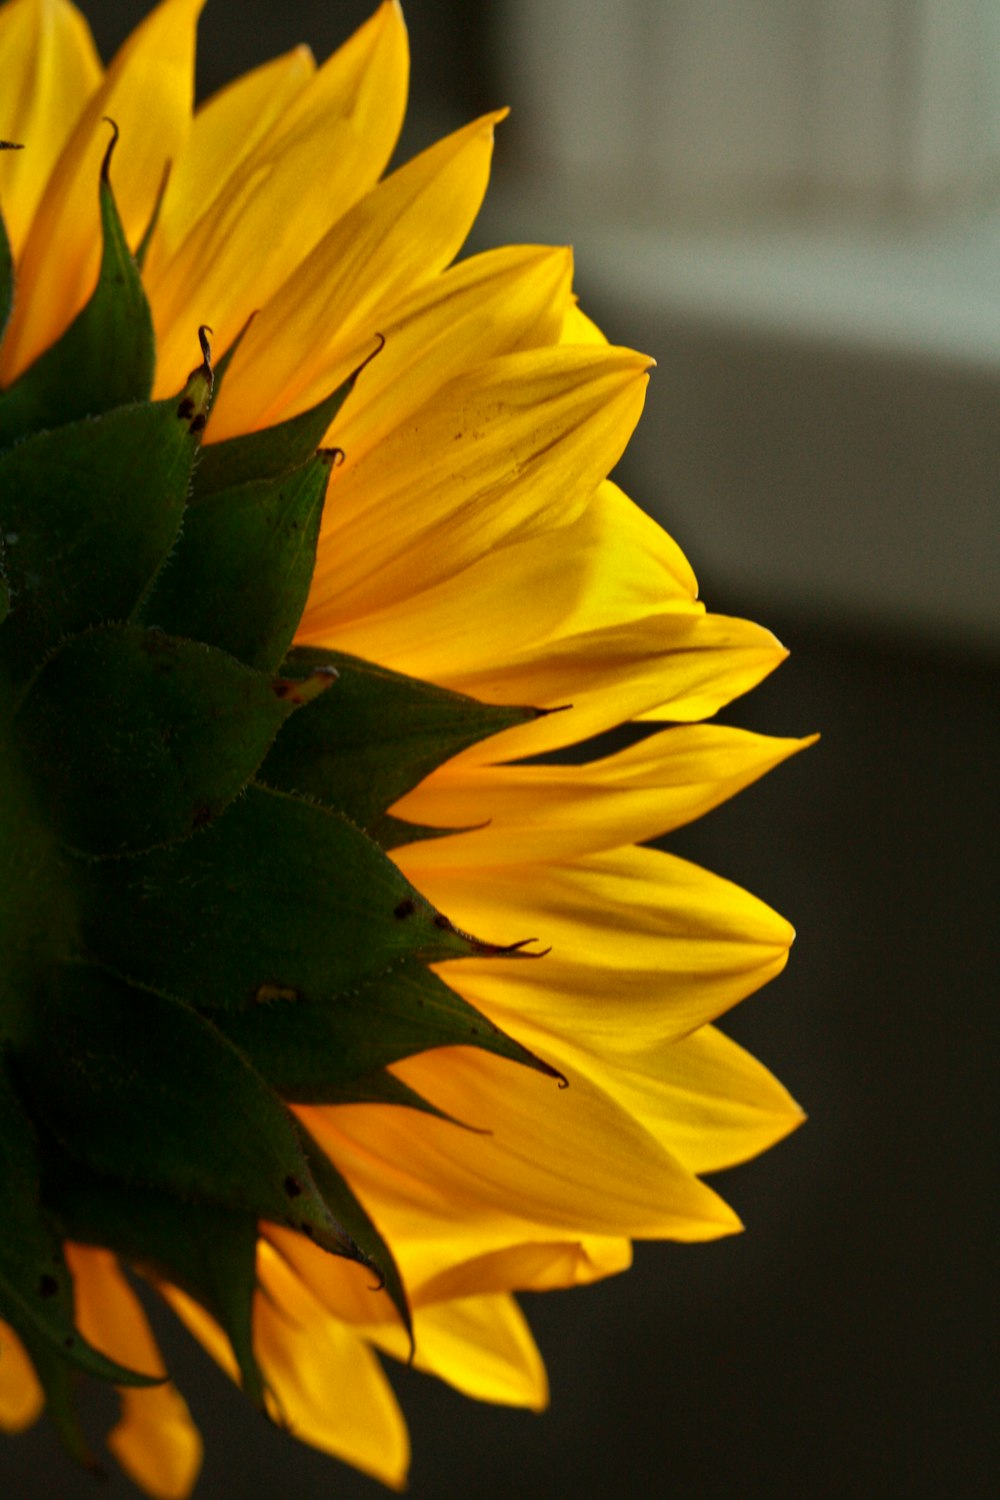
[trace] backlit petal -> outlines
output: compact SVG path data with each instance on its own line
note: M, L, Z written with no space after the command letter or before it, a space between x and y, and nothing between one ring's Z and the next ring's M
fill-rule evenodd
M643 1127L580 1076L562 1091L550 1078L463 1048L412 1058L395 1070L412 1086L472 1130L422 1114L349 1106L298 1110L354 1187L392 1246L408 1285L418 1286L456 1262L525 1243L589 1235L702 1240L733 1232L740 1224L724 1203L657 1145Z
M167 395L180 386L191 364L190 339L199 322L211 325L219 348L226 348L252 313L263 307L285 280L290 265L300 262L335 223L376 184L395 145L405 110L408 70L406 33L398 6L389 1L299 89L291 91L290 102L271 127L223 179L195 225L190 226L171 257L151 266L147 279L158 337L157 393Z
M570 292L572 256L564 250L528 246L501 248L465 259L425 285L398 306L382 328L386 346L368 366L327 437L353 457L376 446L447 383L475 365L501 354L551 343ZM330 372L325 383L331 390L350 372L351 359Z
M544 1365L522 1312L511 1296L477 1296L437 1303L418 1309L414 1318L415 1352L414 1367L441 1379L473 1399L541 1411L548 1404L548 1385ZM404 1330L382 1324L368 1332L373 1341L382 1350L405 1362L410 1351Z
M34 1423L44 1407L44 1394L33 1367L17 1335L4 1323L0 1321L0 1430L12 1434L22 1431Z
M107 1446L130 1477L155 1500L181 1500L190 1493L200 1468L203 1445L183 1399L171 1382L147 1388L120 1387L121 1418L108 1436ZM163 1364L143 1310L109 1251L67 1244L67 1259L74 1277L77 1320L81 1331L96 1347L123 1364L146 1373L163 1373Z
M574 494L584 500L619 454L642 408L647 360L627 350L587 348L532 351L500 357L437 393L432 401L370 450L351 453L333 481L309 603L309 613L335 634L338 621L375 610L386 596L405 599L460 573L498 540L544 531L552 515L572 507ZM418 446L425 460L416 470L411 455Z
M389 176L340 219L293 272L254 321L232 366L212 416L209 432L211 441L260 427L305 408L329 390L329 373L365 340L368 349L396 304L449 265L463 244L478 211L488 180L494 127L503 112L487 116L444 139Z
M464 959L441 969L448 982L523 1039L568 1036L611 1057L638 1051L657 1041L682 1036L711 1020L782 971L793 936L792 927L763 903L727 881L674 856L646 848L628 848L580 858L570 865L547 864L528 867L502 866L479 873L475 868L421 871L421 887L456 923L490 942L533 938L551 951L534 960Z
M102 70L87 23L79 11L65 0L15 0L0 10L0 139L20 144L24 150L0 152L0 207L14 255L18 256L49 175L87 99L100 83Z
M262 1367L279 1417L293 1435L351 1463L396 1489L404 1486L409 1460L409 1444L404 1420L381 1366L366 1344L338 1319L327 1314L286 1262L264 1242L260 1247L258 1270L263 1291L255 1303L255 1330Z
M429 840L409 850L405 858L412 879L418 870L473 863L479 866L565 858L649 840L693 820L731 796L813 741L770 738L723 726L695 724L662 731L612 756L585 765L487 767L471 765L445 765L393 809L397 815L417 823L470 829L459 837Z
M148 224L167 162L179 156L190 129L193 88L195 25L204 0L164 0L126 40L80 117L50 177L27 238L19 269L18 295L0 359L0 382L7 383L57 337L88 297L96 280L100 251L98 182L101 162L111 136L105 117L113 118L121 133L111 172L118 208L129 242L136 243Z

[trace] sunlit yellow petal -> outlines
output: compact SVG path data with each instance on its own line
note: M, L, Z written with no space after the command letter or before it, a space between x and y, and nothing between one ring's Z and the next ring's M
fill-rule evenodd
M487 184L495 125L504 112L484 117L433 146L385 180L341 218L306 257L255 320L226 379L208 430L213 441L259 427L307 407L318 381L317 399L328 390L328 372L363 340L373 347L374 336L399 301L448 266L465 240L480 205Z
M274 128L296 95L302 91L316 71L309 47L301 46L237 79L208 100L195 114L186 148L172 168L146 259L145 278L147 285L154 287L164 265L170 262L188 235L219 199L230 178Z
M373 448L446 384L474 365L500 354L551 343L568 299L573 261L568 251L531 246L502 248L468 258L443 273L398 306L382 328L386 346L366 370L330 432L330 439L352 456ZM350 371L350 360L328 374L328 388L333 389Z
M627 1270L632 1262L632 1245L627 1239L582 1235L578 1240L525 1243L471 1258L448 1268L424 1282L415 1297L417 1302L434 1302L481 1293L514 1290L544 1291L586 1285Z
M100 83L102 70L87 23L79 11L65 0L15 0L0 10L0 139L20 144L24 150L0 153L0 207L11 246L17 258L49 175L84 104Z
M22 1431L34 1423L44 1407L44 1395L32 1365L17 1335L4 1323L0 1321L0 1430L12 1434Z
M423 869L473 863L480 867L533 860L558 860L649 840L704 814L810 743L811 739L799 740L770 738L723 726L697 725L668 729L618 753L587 765L487 767L472 765L444 766L395 807L396 814L416 823L469 829L459 837L429 840L409 850L405 858L412 879Z
M611 1056L637 1051L658 1040L683 1036L724 1011L782 971L793 936L791 927L762 902L728 882L672 855L645 848L631 848L582 857L571 864L533 865L529 883L524 867L503 866L481 873L473 868L422 871L421 887L462 926L493 942L535 938L551 952L534 960L465 959L442 970L452 985L498 1018L517 1019L521 1032L570 1036Z
M361 1107L311 1108L300 1111L352 1183L393 1248L408 1284L418 1286L456 1261L524 1243L583 1234L700 1240L735 1231L740 1223L716 1195L678 1165L635 1120L581 1076L566 1090L535 1073L465 1049L437 1052L411 1059L397 1069L409 1084L460 1121L489 1131L486 1135L426 1115Z
M460 571L490 548L494 539L541 532L554 509L567 510L573 493L586 497L619 453L642 408L647 360L627 350L558 349L507 355L438 392L432 402L369 451L350 456L334 480L310 597L309 614L336 635L336 621L372 611L386 597L409 597ZM411 461L414 443L426 454L426 465L415 475ZM448 549L441 548L442 530L447 529Z
M567 308L559 337L560 343L571 344L603 344L607 342L606 336L601 330L581 309L576 299Z
M158 337L157 392L165 396L180 386L191 364L191 337L200 322L211 326L220 349L228 346L251 314L264 306L286 277L290 264L303 260L325 233L376 183L395 145L405 109L408 69L406 33L398 6L390 0L301 88L292 91L289 106L221 182L196 225L190 226L170 259L151 266L147 279Z
M523 1315L513 1297L493 1295L457 1299L419 1308L414 1317L415 1352L414 1367L440 1378L471 1398L540 1411L548 1404L548 1385L544 1365ZM377 1347L399 1359L406 1360L410 1349L403 1329L381 1324L369 1332Z
M398 1490L404 1485L409 1461L409 1442L403 1417L379 1362L362 1339L337 1319L329 1316L287 1264L265 1242L260 1248L258 1269L263 1290L255 1305L255 1330L261 1362L278 1416L292 1434L348 1462Z
M135 243L146 227L158 193L166 163L179 155L190 129L193 88L195 23L205 0L164 0L126 40L80 117L50 177L27 237L19 269L18 294L0 358L0 382L7 383L58 335L87 299L96 279L100 253L98 187L100 164L111 135L105 117L115 120L121 134L114 161L113 180L120 215L130 242Z
M701 1174L728 1168L761 1153L800 1125L805 1116L786 1089L757 1060L715 1028L707 1025L678 1041L653 1044L647 1051L610 1061L569 1043L551 1049L553 1062L579 1068L645 1123L650 1132L691 1171Z
M708 716L765 677L787 654L771 633L751 623L708 614L692 598L694 579L662 532L611 484L601 484L574 522L496 548L435 588L391 597L377 610L332 624L330 616L339 612L333 593L339 558L331 544L298 636L303 642L328 644L491 701L570 709L497 736L465 753L465 761L500 760L531 755L585 738L651 710L683 722ZM330 591L330 604L320 604L321 590Z
M190 1492L201 1466L202 1444L182 1396L170 1382L147 1388L120 1387L121 1418L106 1439L109 1449L129 1476L155 1500L183 1500ZM67 1245L67 1259L74 1278L77 1319L82 1334L105 1353L129 1367L151 1374L164 1373L161 1358L142 1308L109 1252L91 1247Z

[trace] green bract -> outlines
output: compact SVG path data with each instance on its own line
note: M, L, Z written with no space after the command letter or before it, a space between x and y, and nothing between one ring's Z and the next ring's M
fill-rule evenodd
M433 1110L386 1069L430 1047L465 1044L544 1068L451 990L428 964L497 950L459 931L405 880L384 850L436 832L401 823L388 810L430 771L463 748L533 716L533 710L492 707L342 655L291 645L309 588L324 498L336 453L317 449L353 381L292 422L200 450L214 383L209 353L171 400L150 400L155 358L150 312L114 206L108 151L99 182L105 253L94 294L64 335L0 397L0 1198L0 1313L22 1336L68 1444L87 1457L71 1401L71 1367L119 1384L149 1381L99 1355L76 1331L63 1239L104 1246L192 1294L226 1330L248 1394L264 1405L252 1334L256 1239L270 1223L291 1226L332 1252L369 1265L409 1327L405 1293L389 1249L342 1177L289 1110L288 1103L378 1102ZM0 228L0 326L13 300L11 256Z

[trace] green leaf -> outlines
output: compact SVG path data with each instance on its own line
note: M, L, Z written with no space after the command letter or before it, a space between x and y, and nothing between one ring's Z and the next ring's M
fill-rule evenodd
M91 855L115 855L179 840L209 823L233 800L255 772L283 721L301 702L300 688L253 671L217 649L139 626L117 625L95 629L71 639L52 656L35 679L20 709L22 742L44 777L55 825L68 845ZM322 686L333 680L330 676L313 680Z
M438 766L463 749L505 729L538 718L538 709L491 705L335 651L295 647L281 669L292 677L323 664L335 667L339 677L336 695L317 703L285 728L262 766L259 779L270 786L305 795L348 816L380 841L387 833L394 843L405 842L404 823L383 818L389 808ZM427 831L413 828L411 838Z
M103 254L98 280L90 299L56 344L43 353L0 397L0 448L30 433L106 412L116 407L146 400L151 392L155 365L155 345L152 319L138 269L130 251L117 211L109 174L110 160L119 135L115 128L102 165L99 191L103 241Z
M105 621L127 619L137 607L173 546L185 507L191 469L208 400L208 382L204 366L194 373L179 398L128 406L48 432L37 433L0 454L0 530L6 538L6 566L13 607L0 632L0 656L16 679L28 675L65 635Z
M218 1016L217 1025L286 1100L302 1103L339 1103L355 1096L347 1092L359 1079L374 1083L385 1066L439 1046L472 1046L558 1077L555 1071L507 1035L452 990L442 979L416 960L406 960L324 1003L274 1001Z
M325 1206L311 1177L289 1111L210 1021L176 1000L128 985L95 965L54 966L48 987L38 989L13 1048L17 1081L31 1108L69 1154L92 1170L130 1185L239 1210L300 1229L332 1252L356 1258L357 1248Z
M194 1203L92 1173L60 1152L50 1151L46 1161L45 1200L70 1240L107 1247L136 1268L165 1279L189 1293L213 1316L226 1333L241 1373L244 1390L261 1409L264 1404L264 1382L253 1351L252 1311L256 1282L257 1221L254 1215L206 1203Z
M130 978L215 1012L293 1000L325 1000L341 995L410 958L430 962L469 955L506 952L461 933L422 897L369 838L338 814L253 785L216 824L186 842L135 857L78 867L83 942L91 954Z
M44 1346L54 1355L99 1378L113 1383L144 1386L160 1383L160 1379L129 1370L92 1348L74 1326L72 1279L64 1260L59 1238L42 1211L39 1195L40 1168L35 1133L9 1080L4 1062L0 1057L0 1241L0 1313L33 1347Z
M332 1216L343 1225L367 1262L378 1274L406 1329L413 1351L413 1333L411 1312L398 1267L388 1245L346 1181L303 1125L297 1121L299 1136L314 1181Z
M360 373L384 345L384 341L343 383L314 407L280 424L206 446L195 474L192 500L195 504L220 491L265 478L277 478L298 467L314 456L332 422L353 388Z
M330 461L320 456L277 479L253 481L213 495L189 510L182 535L143 610L143 620L173 633L218 646L249 665L275 671L286 652L301 617L310 586Z
M31 1334L19 1332L44 1393L46 1413L70 1457L93 1475L96 1480L107 1480L106 1472L96 1459L85 1436L74 1401L73 1370L67 1362L54 1353L49 1345Z

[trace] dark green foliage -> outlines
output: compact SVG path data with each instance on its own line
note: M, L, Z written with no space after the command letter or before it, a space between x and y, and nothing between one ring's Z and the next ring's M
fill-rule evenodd
M269 672L278 668L299 623L311 582L322 510L331 466L328 456L319 456L276 478L251 481L217 492L188 511L182 536L143 611L143 619L168 631L219 646L247 664ZM226 600L225 610L218 608L220 596Z
M40 1202L40 1173L36 1135L9 1080L4 1059L0 1053L0 1225L0 1314L23 1336L92 1375L121 1384L157 1384L156 1379L126 1369L91 1347L74 1328L72 1282L63 1257L60 1241Z
M488 704L335 651L312 648L294 648L282 668L292 678L327 664L338 672L337 698L317 703L309 715L290 725L269 753L259 777L269 785L305 795L348 816L385 846L404 842L408 825L385 816L389 808L438 766L475 742L537 717L537 710ZM409 829L412 838L423 830Z
M137 626L119 625L95 629L67 640L37 675L19 711L20 741L44 778L54 824L67 845L91 855L114 855L146 849L184 838L214 820L248 783L281 725L298 704L294 686L253 671L216 648Z
M152 386L155 364L154 328L139 272L124 235L110 183L109 168L118 133L116 127L105 156L100 179L100 203L103 239L102 261L95 292L59 341L43 354L0 397L0 448L30 433L108 411L123 405L148 399Z
M135 404L34 435L0 454L0 529L6 540L6 572L13 603L0 640L0 659L16 679L26 677L66 635L105 621L126 621L136 609L172 548L182 521L199 430L192 431L191 409L206 404L205 381L195 376L184 394L167 401Z
M213 1011L238 1011L251 1006L334 999L412 959L429 962L495 950L460 933L415 890L368 837L343 817L301 800L260 787L251 787L223 818L194 839L137 857L79 869L82 940L91 953L130 977Z
M219 1027L286 1098L294 1102L339 1102L348 1086L366 1079L372 1087L381 1069L404 1058L437 1047L463 1045L476 1047L555 1075L550 1068L492 1024L418 959L406 959L322 1003L278 999L218 1017Z

